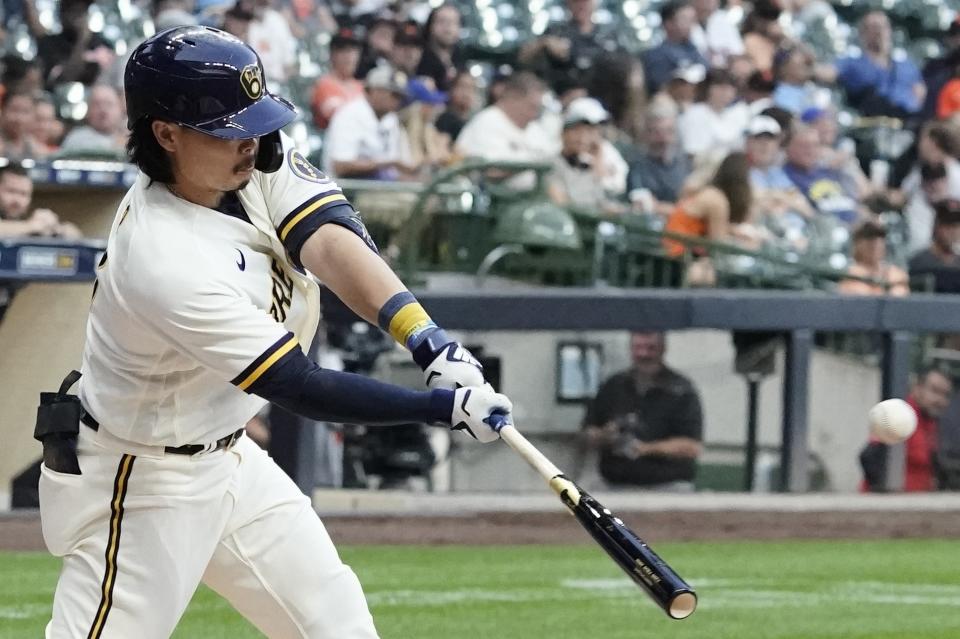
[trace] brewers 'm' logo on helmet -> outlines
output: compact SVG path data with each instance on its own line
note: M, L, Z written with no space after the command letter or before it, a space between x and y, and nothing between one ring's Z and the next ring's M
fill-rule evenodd
M298 177L305 180L318 183L323 183L329 181L329 178L321 171L315 167L297 150L291 149L288 153L288 163L292 172Z
M240 75L240 82L246 94L253 100L258 100L263 94L263 81L261 68L256 64L251 64L243 68Z

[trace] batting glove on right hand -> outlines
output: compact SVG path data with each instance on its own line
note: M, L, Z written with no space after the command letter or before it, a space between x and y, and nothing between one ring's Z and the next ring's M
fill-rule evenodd
M499 439L499 432L503 425L511 423L512 403L506 396L495 392L488 383L483 386L471 386L457 389L454 394L454 405L451 420L451 430L463 430L480 442L489 443Z

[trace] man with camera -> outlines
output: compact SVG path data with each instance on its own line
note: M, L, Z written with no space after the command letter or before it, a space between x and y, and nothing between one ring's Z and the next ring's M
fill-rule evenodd
M599 473L611 488L628 487L682 491L692 491L697 459L702 451L703 418L699 396L691 380L664 365L665 335L659 332L634 332L630 338L632 367L612 376L601 385L595 398L588 406L584 421L584 435L588 444L599 451Z

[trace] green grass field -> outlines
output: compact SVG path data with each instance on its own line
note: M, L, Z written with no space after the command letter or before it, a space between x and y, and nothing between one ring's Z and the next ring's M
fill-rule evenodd
M700 608L690 619L671 622L594 547L358 547L341 549L341 554L354 568L364 584L382 639L440 639L466 636L472 639L663 639L957 639L960 635L960 541L937 540L870 542L762 542L663 544L656 549L699 590ZM59 564L43 554L0 554L0 639L41 637ZM198 637L239 639L261 636L215 595L204 588L197 594L174 636L181 639Z

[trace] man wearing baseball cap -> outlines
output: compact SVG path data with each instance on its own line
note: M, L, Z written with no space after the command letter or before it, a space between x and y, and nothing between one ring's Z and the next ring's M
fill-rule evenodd
M337 110L329 125L325 148L325 171L329 174L341 178L393 180L416 173L416 168L410 164L410 152L397 115L407 96L407 75L388 65L381 65L371 70L366 76L363 94Z
M808 242L807 223L814 215L814 209L784 171L781 146L783 139L782 131L778 122L770 116L758 115L751 119L746 130L745 152L750 169L750 179L757 211L774 222L773 228L798 250L805 250Z
M652 98L649 106L650 110L662 111L666 109L676 111L677 116L681 115L696 99L697 86L706 78L706 68L700 64L690 64L676 68L670 78Z
M330 43L330 72L319 78L315 85L311 102L315 125L321 129L326 129L334 113L339 107L363 94L363 84L355 78L363 46L363 40L358 28L342 27L334 34Z
M779 190L791 188L795 190L793 184L783 171L781 147L783 137L780 125L771 117L763 115L757 115L751 119L745 132L746 136L745 150L750 168L751 185L759 191Z
M596 212L614 213L622 211L622 205L608 197L605 184L617 168L604 151L605 143L601 127L609 121L610 115L595 98L586 97L576 99L568 106L563 118L561 155L554 160L554 167L548 182L548 193L553 201L564 206L570 205ZM622 163L622 158L612 149Z

